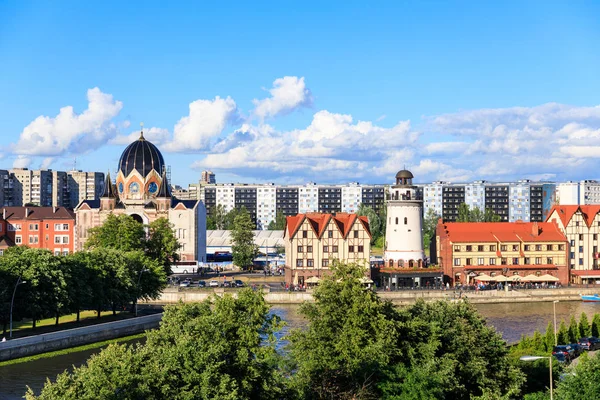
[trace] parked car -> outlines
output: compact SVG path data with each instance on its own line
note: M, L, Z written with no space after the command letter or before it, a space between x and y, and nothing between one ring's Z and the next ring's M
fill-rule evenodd
M570 356L569 358L568 354L564 353L560 352L562 353L558 353L554 354L553 352L553 357L560 363L569 363L570 361Z
M201 288L205 288L206 286L206 282L204 280L200 280L199 282L198 280L198 287Z
M233 281L233 286L236 287L242 287L244 286L244 282L240 280L237 280Z
M582 346L581 346L577 343L572 343L567 346L569 346L573 349L574 353L574 357L578 357L584 350Z
M181 287L189 287L191 283L191 281L187 280L183 280L185 281L180 281L182 282L178 285Z
M219 282L216 280L211 280L209 283L209 287L219 287Z
M579 339L579 344L584 350L593 351L599 349L600 349L600 341L598 338L592 337L586 337Z
M555 346L552 353L553 355L562 353L566 355L571 359L575 357L575 352L573 348L571 346L567 345L558 345L560 346Z
M224 280L223 283L223 285L221 286L226 287L232 287L231 282L231 281Z

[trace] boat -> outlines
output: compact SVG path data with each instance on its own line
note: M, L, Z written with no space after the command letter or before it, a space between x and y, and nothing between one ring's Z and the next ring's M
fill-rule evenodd
M580 295L583 302L600 302L600 296L597 294L593 294L595 295Z

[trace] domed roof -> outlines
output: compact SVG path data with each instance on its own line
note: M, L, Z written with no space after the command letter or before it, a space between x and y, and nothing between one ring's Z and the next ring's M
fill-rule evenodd
M136 170L145 178L153 168L159 175L163 172L164 164L164 160L162 155L156 146L144 138L143 133L141 133L140 138L128 146L123 152L119 161L119 169L126 178L133 170Z
M414 178L413 174L409 171L404 169L402 170L401 170L396 174L396 178L406 178L410 179Z

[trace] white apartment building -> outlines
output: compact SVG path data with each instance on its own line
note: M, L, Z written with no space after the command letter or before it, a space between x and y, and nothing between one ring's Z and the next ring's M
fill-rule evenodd
M256 194L257 220L257 229L266 229L271 221L275 220L276 214L276 189L274 185L269 186L260 186L256 189L257 195Z
M581 180L583 181L576 182L570 181L557 184L557 201L559 205L581 205L600 204L600 182L593 180Z
M485 210L485 181L476 181L472 183L465 185L465 203L472 209L477 208L481 210Z
M225 212L228 212L235 208L235 184L226 184L223 186L216 186L216 205L220 205L224 207Z
M298 212L301 213L315 212L318 211L319 202L318 201L318 197L319 189L317 184L310 182L305 185L298 188L299 192L298 196L299 200L299 208Z
M440 181L436 181L432 183L424 185L420 185L423 189L423 206L425 214L429 209L433 209L436 215L441 216L443 210L442 206L443 190L443 186L448 182Z
M530 181L526 180L521 180L509 186L509 222L522 221L530 221Z
M349 213L355 213L362 201L362 186L360 186L358 182L352 182L346 186L342 186L342 211Z

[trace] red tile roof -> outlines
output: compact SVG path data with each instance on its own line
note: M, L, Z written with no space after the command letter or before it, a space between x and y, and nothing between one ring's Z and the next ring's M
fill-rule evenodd
M7 220L15 219L16 220L25 219L32 220L55 219L76 219L73 210L63 207L40 207L32 206L30 207L4 207L0 208L0 218Z
M330 220L333 219L335 225L344 238L346 238L350 232L355 221L358 219L361 223L369 235L371 236L367 217L361 216L360 217L355 214L343 213L340 212L334 215L326 213L316 213L298 214L295 216L290 216L286 217L286 230L289 238L293 238L305 219L307 219L317 236L321 237L327 229Z
M531 222L455 222L453 223L444 223L442 226L451 242L455 243L462 242L548 242L555 241L566 242L567 240L563 233L560 231L557 224L553 222L545 222L543 223Z
M560 218L565 228L569 223L572 217L579 211L581 212L586 223L589 228L593 222L593 221L596 216L600 211L600 205L562 205L558 206L554 206L548 215L548 219L553 215L555 211Z

